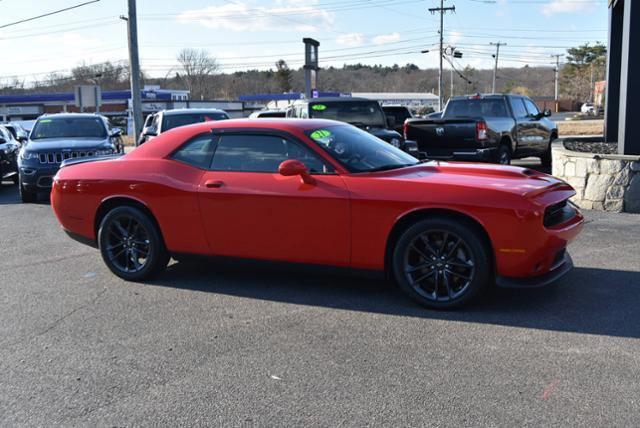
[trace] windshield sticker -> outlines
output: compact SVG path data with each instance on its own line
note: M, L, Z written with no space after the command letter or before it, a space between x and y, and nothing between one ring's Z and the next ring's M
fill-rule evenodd
M327 106L323 104L315 104L311 106L311 109L317 111L322 111L326 110Z
M325 146L329 147L334 140L333 135L331 132L325 129L318 129L311 133L310 136L316 142Z

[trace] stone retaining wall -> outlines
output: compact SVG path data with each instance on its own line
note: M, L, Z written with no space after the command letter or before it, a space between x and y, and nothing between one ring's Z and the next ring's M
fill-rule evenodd
M556 140L552 147L552 175L564 180L574 187L577 193L572 201L582 208L602 210L616 212L625 212L640 213L640 156L612 155L603 155L570 151L564 147L562 140Z

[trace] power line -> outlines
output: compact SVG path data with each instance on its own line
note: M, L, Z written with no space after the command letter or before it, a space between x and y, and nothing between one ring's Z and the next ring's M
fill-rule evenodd
M74 9L87 5L95 3L101 0L91 0L89 1L72 6L50 12L44 14L29 18L2 25L0 25L0 29L19 24L31 21L45 17L57 14Z

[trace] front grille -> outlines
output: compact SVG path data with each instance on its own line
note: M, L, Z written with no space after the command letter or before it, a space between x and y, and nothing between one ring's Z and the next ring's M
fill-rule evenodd
M39 153L39 162L42 164L60 164L64 160L78 158L91 157L95 155L95 151L67 151L63 152L57 152Z
M568 200L564 200L563 202L557 203L546 208L543 223L545 227L550 227L561 224L569 220L575 216L576 212L570 203L568 203Z

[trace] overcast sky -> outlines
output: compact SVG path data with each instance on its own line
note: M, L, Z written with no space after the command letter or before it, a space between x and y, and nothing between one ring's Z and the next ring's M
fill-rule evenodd
M226 1L196 0L138 0L139 36L142 68L149 74L159 77L175 69L175 55L182 47L204 48L217 58L222 72L254 68L270 68L277 59L283 58L295 69L302 64L302 37L311 37L320 41L320 66L340 66L345 63L392 64L414 63L422 67L434 67L437 63L436 44L438 39L439 17L429 13L428 8L440 5L438 0L284 0L268 1L248 0ZM566 52L566 48L587 42L607 41L607 2L603 0L445 0L445 6L456 6L456 12L445 16L445 43L456 46L464 55L455 66L493 67L491 54L496 49L488 43L500 41L508 43L501 50L500 64L504 66L547 65L551 62L550 54ZM118 18L126 12L127 0L103 0L71 11L0 29L0 47L3 54L0 64L0 81L12 76L31 81L53 71L65 72L84 61L88 63L125 60L127 56L126 23ZM1 0L0 5L0 26L37 15L82 3L88 0ZM422 49L431 49L432 53L420 54Z

